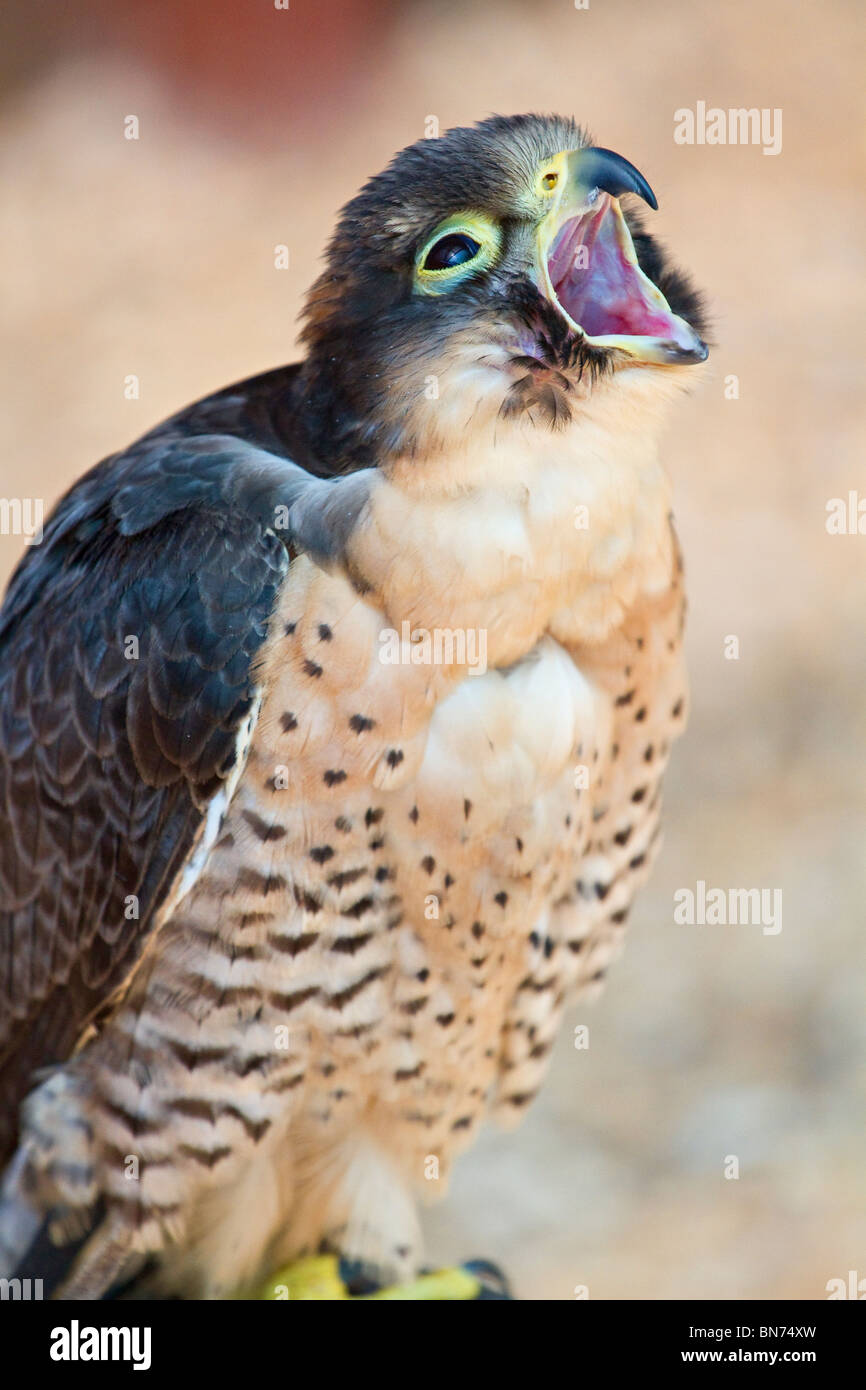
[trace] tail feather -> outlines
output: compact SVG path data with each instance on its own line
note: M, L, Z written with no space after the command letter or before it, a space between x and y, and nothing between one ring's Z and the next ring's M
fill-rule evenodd
M69 1279L77 1261L102 1219L102 1210L97 1211L85 1231L76 1239L60 1245L51 1236L51 1216L43 1211L29 1195L29 1154L23 1144L15 1153L7 1167L0 1188L0 1278L41 1280L42 1297L64 1296L58 1292ZM88 1296L98 1298L105 1289Z

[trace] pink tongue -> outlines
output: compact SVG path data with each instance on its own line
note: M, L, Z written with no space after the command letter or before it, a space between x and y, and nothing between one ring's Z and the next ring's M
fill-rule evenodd
M591 337L614 335L647 336L669 339L677 336L673 316L645 302L643 286L634 267L625 259L618 241L614 217L610 212L610 201L606 196L597 209L563 228L554 245L549 262L549 273L558 299L571 318Z

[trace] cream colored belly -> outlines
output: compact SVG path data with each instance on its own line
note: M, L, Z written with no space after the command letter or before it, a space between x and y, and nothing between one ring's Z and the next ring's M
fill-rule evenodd
M572 886L589 816L574 768L592 762L605 731L606 698L596 695L558 643L544 638L521 664L475 676L431 666L385 665L378 660L381 620L336 578L306 594L304 621L278 637L269 657L274 677L248 763L207 869L177 917L211 921L220 935L255 949L256 960L226 962L204 947L195 965L221 989L229 978L260 990L265 1007L250 1035L257 1038L285 1022L307 1064L296 1102L328 1126L375 1103L406 1124L394 1139L415 1153L462 1138L452 1125L479 1112L498 1065L504 1013L538 949L530 939L550 902ZM332 1066L345 1075L337 1088Z
M610 683L589 681L558 642L543 636L516 665L475 675L451 666L381 661L383 617L344 580L301 563L284 591L265 659L263 704L244 772L203 874L160 933L160 952L138 974L113 1031L133 1039L151 1078L136 1104L157 1122L190 1094L186 1056L220 1052L230 1040L230 1056L196 1064L196 1078L214 1114L185 1120L190 1143L227 1152L214 1173L180 1169L170 1181L144 1162L142 1186L177 1206L189 1181L195 1231L183 1261L227 1271L268 1265L267 1241L278 1237L280 1256L317 1244L325 1235L383 1258L383 1242L415 1247L389 1230L345 1239L372 1183L430 1197L441 1194L452 1158L470 1142L495 1096L509 1113L520 1114L542 1079L566 990L579 971L590 981L615 951L622 927L593 936L602 912L616 924L635 885L617 877L637 851L642 862L653 835L662 756L650 777L641 754L652 711L625 775L646 784L641 823L616 861L593 835L608 772L614 719ZM241 1230L233 1216L252 1191L270 1194ZM106 1100L129 1083L111 1067L103 1073ZM411 1208L395 1191L394 1202L411 1226ZM622 814L635 821L634 799L624 794ZM622 826L619 810L606 821L611 835Z
M280 1232L279 1258L316 1245L327 1234L381 1262L404 1245L416 1259L414 1219L399 1192L430 1198L442 1194L453 1157L471 1142L495 1091L503 1055L503 1028L521 982L544 962L551 901L571 886L590 817L574 769L593 760L608 701L594 692L558 643L546 638L517 667L447 680L442 669L383 664L378 660L380 619L368 620L367 650L359 648L360 614L341 624L334 601L358 604L341 580L316 583L323 603L308 604L304 623L281 635L269 658L282 666L261 715L254 747L207 870L170 928L180 942L196 922L256 953L255 961L210 951L202 938L191 966L206 980L201 995L213 997L195 1027L221 1032L216 991L255 987L248 1003L232 1017L239 1071L286 1031L265 1077L252 1070L250 1092L232 1101L273 1123L273 1138L236 1177L228 1207L216 1191L199 1206L193 1260L237 1271L239 1240L253 1268L268 1227ZM260 1234L239 1231L231 1216L246 1191L270 1192ZM361 1211L394 1211L388 1231L346 1232ZM369 1186L391 1182L389 1203L370 1203ZM559 991L539 1000L547 1020L562 1002ZM376 722L358 731L357 715Z

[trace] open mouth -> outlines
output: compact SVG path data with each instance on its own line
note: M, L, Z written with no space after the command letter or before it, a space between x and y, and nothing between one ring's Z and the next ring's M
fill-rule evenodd
M553 240L547 259L548 292L573 328L581 332L591 344L601 347L616 347L642 360L685 364L706 360L708 348L685 321L672 312L663 295L639 267L630 233L615 198L600 190L591 208L565 222Z

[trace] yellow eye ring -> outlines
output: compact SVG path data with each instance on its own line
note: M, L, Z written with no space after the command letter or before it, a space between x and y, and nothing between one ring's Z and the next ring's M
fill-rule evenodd
M482 214L468 211L453 215L438 225L419 250L415 262L415 285L420 291L430 294L444 294L459 284L484 272L494 261L501 247L501 231L497 224Z
M558 173L554 171L549 171L542 176L542 183L545 189L551 192L556 188L559 177Z

